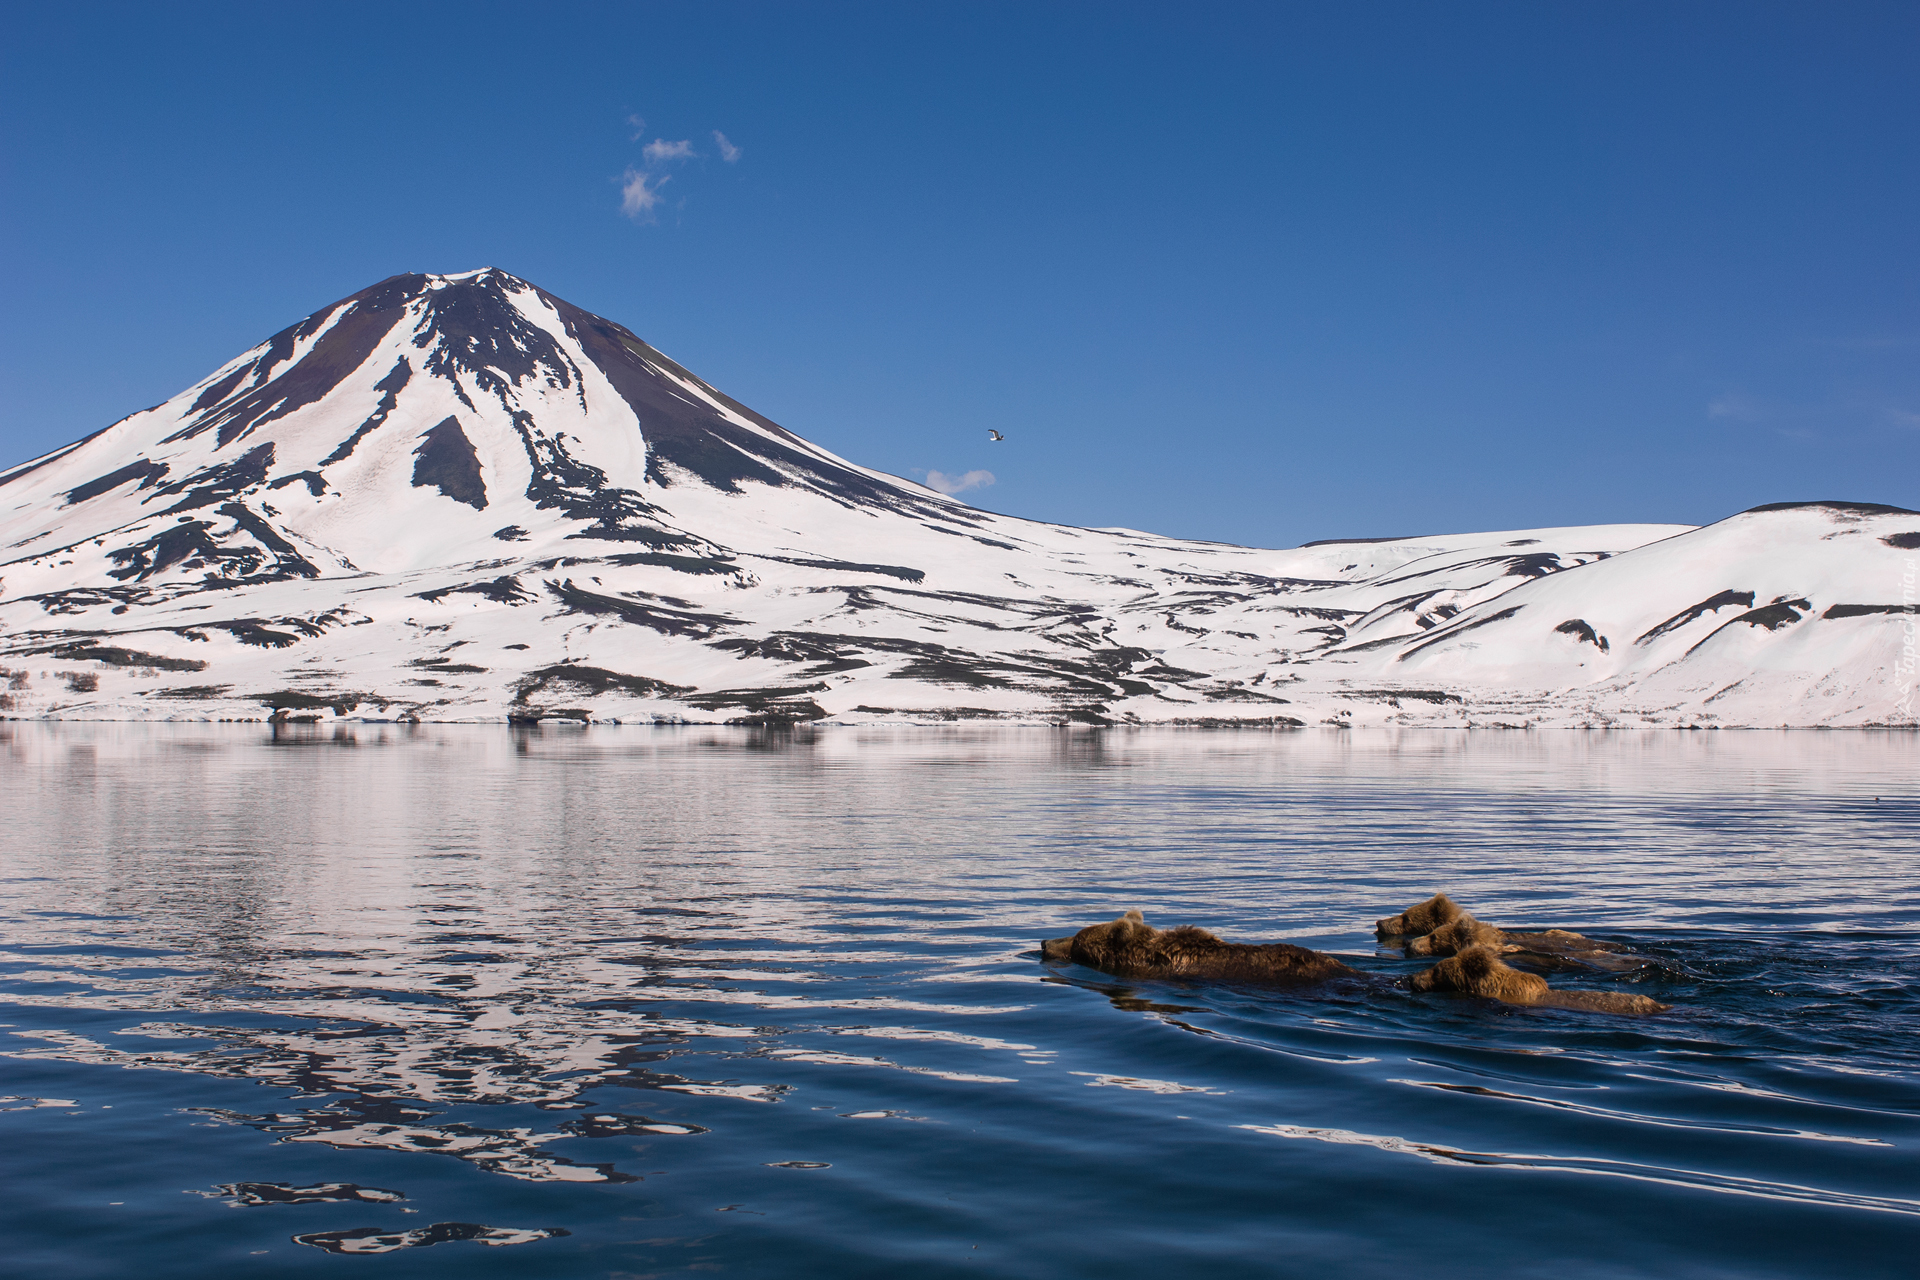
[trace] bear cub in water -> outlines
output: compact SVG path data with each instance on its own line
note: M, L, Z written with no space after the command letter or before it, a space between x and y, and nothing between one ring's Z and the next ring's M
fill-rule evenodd
M1516 1004L1634 1015L1662 1013L1672 1007L1634 993L1551 989L1543 978L1507 966L1493 948L1483 945L1471 945L1408 980L1410 988L1417 992L1457 992Z
M1382 938L1421 935L1427 935L1467 913L1442 892L1394 916L1376 921L1376 935Z
M1046 959L1067 960L1116 975L1145 978L1204 978L1216 980L1270 983L1306 982L1356 975L1356 971L1327 954L1285 943L1253 945L1227 942L1205 930L1190 925L1162 931L1147 925L1141 912L1132 909L1111 922L1082 929L1072 936L1043 941L1041 950Z
M1472 916L1442 893L1395 916L1376 921L1376 933L1382 940L1416 935L1404 944L1404 952L1411 956L1452 956L1474 946L1484 946L1506 954L1524 954L1530 961L1552 965L1561 962L1616 969L1633 966L1635 960L1615 954L1625 950L1619 944L1589 938L1577 933L1557 929L1525 933L1505 931Z

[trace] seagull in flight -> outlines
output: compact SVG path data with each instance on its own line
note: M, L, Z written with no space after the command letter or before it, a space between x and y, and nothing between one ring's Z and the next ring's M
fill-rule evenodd
M989 429L989 434L991 442L999 442L1003 441L1005 437L998 430Z

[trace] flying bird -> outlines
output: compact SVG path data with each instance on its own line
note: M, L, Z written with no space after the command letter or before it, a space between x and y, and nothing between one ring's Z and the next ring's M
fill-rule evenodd
M998 430L989 429L989 435L992 442L998 442L1003 441L1005 437Z

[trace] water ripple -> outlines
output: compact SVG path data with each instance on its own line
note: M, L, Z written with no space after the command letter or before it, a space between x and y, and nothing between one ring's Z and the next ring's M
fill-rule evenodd
M1163 1276L1169 1273L1385 1275L1449 1264L1499 1274L1908 1275L1915 1238L1910 1152L1920 1145L1920 898L1907 802L1920 771L1920 735L971 732L799 734L674 729L508 735L481 727L366 730L357 751L276 752L250 728L0 725L0 1039L10 1194L0 1211L18 1266L46 1274L252 1277L260 1254L295 1238L329 1254L406 1252L409 1275L462 1275L499 1245L555 1274ZM1575 983L1642 991L1678 1007L1655 1019L1614 1018L1411 993L1402 981L1424 963L1373 945L1371 922L1442 888L1503 927L1566 927L1630 942L1645 965ZM1130 908L1241 940L1287 939L1341 954L1363 978L1302 991L1131 981L1040 959L1038 942ZM1434 1168L1506 1170L1497 1193ZM1574 1197L1535 1172L1589 1175Z
M1794 1184L1598 1158L1470 1151L1395 1137L1332 1129L1320 1129L1297 1126L1244 1124L1238 1128L1275 1137L1368 1147L1387 1152L1417 1156L1437 1163L1613 1177L1718 1193L1906 1215L1920 1216L1920 1200L1855 1194Z

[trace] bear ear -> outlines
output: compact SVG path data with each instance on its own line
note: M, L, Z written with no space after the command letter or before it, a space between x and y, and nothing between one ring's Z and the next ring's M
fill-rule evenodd
M1136 909L1130 909L1125 912L1121 918L1135 923L1144 924L1144 917L1140 910Z

